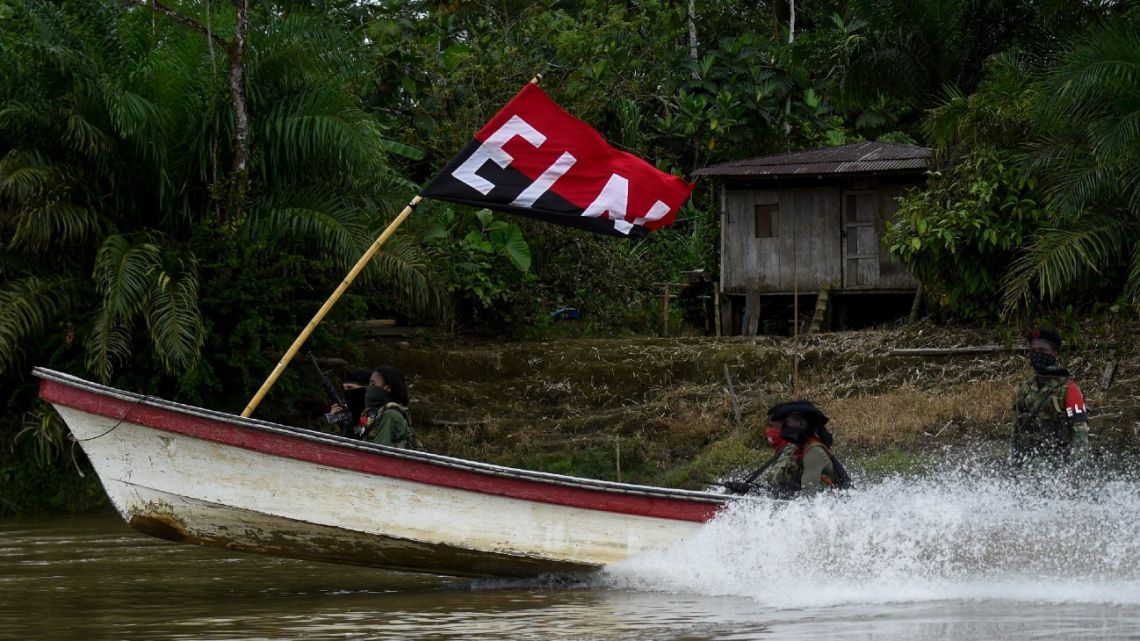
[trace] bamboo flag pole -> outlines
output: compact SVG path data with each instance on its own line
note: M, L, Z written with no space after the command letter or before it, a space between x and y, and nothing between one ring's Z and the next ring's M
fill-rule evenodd
M417 194L372 244L296 339L260 388L241 413L241 417L249 417L253 412L310 335L380 248L412 212L423 198ZM530 84L537 84L541 78L541 74L537 74L530 80Z
M417 194L379 236L357 262L293 343L266 380L242 412L241 416L249 417L316 327L381 247L412 212L423 198Z

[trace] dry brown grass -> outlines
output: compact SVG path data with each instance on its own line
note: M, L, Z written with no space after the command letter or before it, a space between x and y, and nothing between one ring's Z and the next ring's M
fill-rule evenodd
M1001 345L1005 339L994 330L922 328L823 334L790 339L759 337L604 340L600 339L375 350L369 360L401 366L409 375L417 430L428 450L461 457L509 464L521 460L567 460L591 451L596 463L620 443L623 459L662 476L626 479L650 482L695 478L766 454L760 429L768 405L798 396L815 401L831 418L839 452L857 456L957 442L965 438L1003 439L1009 428L1011 395L1018 381L1029 373L1019 350L923 357L894 354L893 348ZM1140 357L1135 339L1113 340L1089 336L1082 347L1064 358L1095 409L1093 429L1133 447L1140 441ZM1104 393L1097 386L1107 361L1120 360L1115 384ZM742 422L737 427L724 369L729 370ZM677 469L692 460L701 463L691 474Z
M1011 419L1010 406L1016 379L987 381L983 384L946 390L941 393L909 388L872 395L839 399L823 403L834 427L834 431L844 450L869 450L912 447L919 443L937 439L946 442L965 433L992 433L994 426L1007 425Z

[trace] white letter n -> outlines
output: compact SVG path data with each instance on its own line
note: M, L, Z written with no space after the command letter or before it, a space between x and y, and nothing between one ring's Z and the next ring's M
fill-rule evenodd
M645 215L637 218L631 223L626 220L628 200L628 179L616 174L611 174L609 181L591 204L583 211L582 216L589 217L599 217L604 214L613 221L615 230L623 234L628 234L634 225L640 225L663 218L669 211L668 205L658 199Z

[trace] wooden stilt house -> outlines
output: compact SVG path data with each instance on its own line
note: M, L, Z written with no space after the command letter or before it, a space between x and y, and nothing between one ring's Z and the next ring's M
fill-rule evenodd
M833 309L844 318L885 312L884 301L895 299L894 307L911 302L919 283L890 255L882 241L885 228L897 209L897 198L910 189L924 187L930 149L911 145L879 142L860 143L728 162L700 169L695 175L717 178L721 185L721 237L720 286L722 332L729 334L754 334L768 327L762 319L806 329L814 306L816 318L810 326L824 325Z

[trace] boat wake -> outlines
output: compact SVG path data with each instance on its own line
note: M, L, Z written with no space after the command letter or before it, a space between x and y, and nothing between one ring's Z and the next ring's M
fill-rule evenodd
M1045 474L1010 477L988 462L956 462L921 478L895 476L844 495L781 503L759 499L736 504L713 520L695 537L670 548L609 566L595 579L597 587L745 597L768 606L791 608L848 604L907 603L947 600L999 600L1046 603L1140 605L1140 482L1114 479L1107 473L1091 473L1080 479Z

